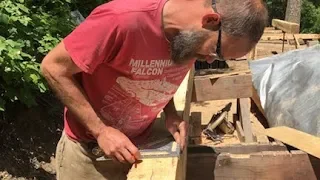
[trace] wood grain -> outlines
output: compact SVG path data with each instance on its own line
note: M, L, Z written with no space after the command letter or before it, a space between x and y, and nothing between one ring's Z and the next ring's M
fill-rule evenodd
M252 127L250 117L250 105L249 98L241 98L239 99L240 107L240 120L242 124L243 129L245 138L245 142L250 143L250 142L254 142L253 138ZM251 90L251 87L250 88Z
M237 155L231 154L223 154L219 155L216 162L214 174L215 176L215 180L219 180L232 179L236 180L245 179L251 180L255 179L272 180L285 180L283 179L298 180L305 179L312 180L316 180L316 178L309 159L307 154L300 151L293 151L290 153L287 151L264 151L264 152L248 154Z
M226 76L218 78L216 78L213 76L199 77L195 77L194 81L194 85L193 102L213 100L230 99L250 97L252 96L252 88L251 90L252 82L252 78L251 74L242 74L240 75Z
M277 28L278 29L279 29L287 33L294 34L295 34L299 33L300 29L300 28L299 24L286 21L278 19L272 19L272 26Z
M314 156L318 158L320 158L320 138L295 129L283 126L278 126L280 127L275 127L269 128L264 130L264 133L268 136L283 142L284 143L299 149Z

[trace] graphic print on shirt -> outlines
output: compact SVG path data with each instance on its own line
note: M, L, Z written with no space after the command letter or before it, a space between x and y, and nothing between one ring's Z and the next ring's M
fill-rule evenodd
M179 86L179 83L172 83L184 77L187 70L186 66L183 68L171 67L172 63L171 60L135 60L131 59L129 73L135 75L139 80L126 78L122 76L116 78L116 82L104 97L103 102L104 106L100 110L101 115L105 118L107 124L123 132L129 136L135 136L144 131L150 124L156 116L173 96Z

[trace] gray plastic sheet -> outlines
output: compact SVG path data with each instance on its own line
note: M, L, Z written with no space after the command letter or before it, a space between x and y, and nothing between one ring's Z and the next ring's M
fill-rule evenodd
M282 54L276 55L258 60L250 61L249 66L251 70L253 78L253 83L258 93L270 127L281 126L287 126L320 137L320 45L316 45L308 48L290 51Z

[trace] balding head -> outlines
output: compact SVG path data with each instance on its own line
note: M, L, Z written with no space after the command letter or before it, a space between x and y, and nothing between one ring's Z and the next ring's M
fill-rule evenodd
M263 33L264 29L267 25L268 19L268 12L265 3L261 0L209 0L212 6L216 6L217 12L221 17L220 22L221 20L221 25L222 31L231 36L247 38L254 43L257 43L261 37Z

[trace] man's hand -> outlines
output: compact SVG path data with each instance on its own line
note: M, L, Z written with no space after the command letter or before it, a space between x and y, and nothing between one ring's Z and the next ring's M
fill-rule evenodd
M105 126L107 127L102 128L98 136L97 137L97 141L100 147L108 157L112 158L114 161L118 161L122 163L126 163L128 162L132 164L136 162L136 160L139 160L141 156L139 151L137 147L131 142L127 136L118 130L111 127Z
M188 130L187 124L185 121L176 114L168 114L170 115L166 115L166 126L169 132L171 133L175 140L180 146L181 150L183 150L185 146L187 134L187 128Z

